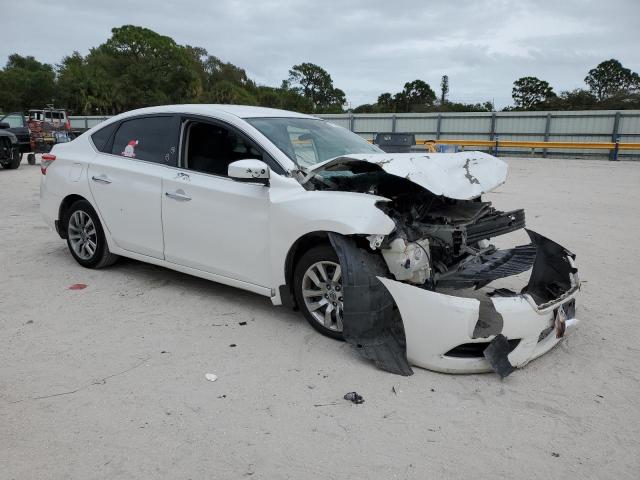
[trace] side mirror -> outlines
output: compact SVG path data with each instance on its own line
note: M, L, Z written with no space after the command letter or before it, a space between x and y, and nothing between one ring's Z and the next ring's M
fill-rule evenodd
M8 129L10 128L10 124L5 122L0 122L0 129Z
M269 185L270 170L267 164L260 160L254 159L247 159L243 160L238 160L228 165L228 176L239 181Z

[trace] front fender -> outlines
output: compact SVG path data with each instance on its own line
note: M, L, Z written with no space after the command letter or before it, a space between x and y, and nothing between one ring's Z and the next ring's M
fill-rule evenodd
M306 191L294 179L279 179L284 185L272 183L270 195L271 205L270 220L271 262L273 277L272 288L277 291L277 287L286 283L284 266L288 252L298 239L311 232L331 232L347 235L359 234L368 235L374 234L387 235L395 228L395 223L376 206L377 202L389 200L383 197L359 193L328 191ZM279 304L279 298L274 298L274 303ZM296 185L288 184L287 180L291 180Z

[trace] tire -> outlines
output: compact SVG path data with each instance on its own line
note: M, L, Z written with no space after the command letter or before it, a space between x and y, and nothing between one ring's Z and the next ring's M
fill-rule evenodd
M114 263L120 257L109 251L105 236L97 214L89 202L85 200L78 200L71 205L64 215L63 227L67 237L67 243L69 250L76 261L83 267L95 269L106 267Z
M3 168L8 169L17 169L21 162L21 155L18 146L12 146L8 143L0 144L0 148L5 152L9 153L10 158L5 161L1 164Z
M31 165L35 165L36 161L36 158L34 153L28 153L27 158L28 164Z
M342 279L339 271L336 276L336 269L340 267L337 255L332 247L326 243L312 248L302 255L295 268L293 278L293 288L296 301L300 309L313 328L324 335L334 339L343 340L342 329ZM311 292L318 292L318 295L310 295ZM324 270L325 276L321 275Z

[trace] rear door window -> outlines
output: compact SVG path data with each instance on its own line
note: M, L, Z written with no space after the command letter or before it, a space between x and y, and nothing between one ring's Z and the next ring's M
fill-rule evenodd
M107 153L111 153L111 143L110 141L114 132L119 124L115 122L102 128L91 135L91 138L95 146L100 152Z
M178 135L176 122L174 116L156 116L131 119L121 123L115 135L110 153L124 157L168 165L176 166L177 152L177 139Z

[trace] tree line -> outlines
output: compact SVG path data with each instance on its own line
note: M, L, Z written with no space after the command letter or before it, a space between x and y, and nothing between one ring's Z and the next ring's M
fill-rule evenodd
M257 105L309 113L342 113L346 106L345 92L335 86L329 73L320 66L309 63L294 64L278 87L259 85L249 77L244 69L211 55L203 48L178 44L171 38L142 27L127 25L113 29L110 38L84 56L75 51L55 66L40 62L32 56L10 55L4 68L0 69L0 111L19 111L51 105L66 108L75 115L110 115L145 106L178 103L217 103ZM640 82L638 74L624 67L613 58L590 70L585 80L587 88L556 94L548 83L535 77L523 77L514 82L513 93L514 105L506 109L529 110L554 109L627 109L640 107ZM366 112L494 111L494 105L489 101L473 104L457 103L449 100L449 78L445 75L441 80L439 96L426 81L418 79L406 83L400 92L380 94L376 103L361 105L349 111Z

